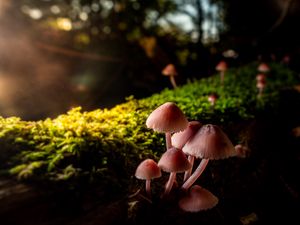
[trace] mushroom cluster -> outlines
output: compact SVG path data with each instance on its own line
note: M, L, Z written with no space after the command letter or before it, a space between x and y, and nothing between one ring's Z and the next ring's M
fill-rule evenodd
M136 174L137 178L146 180L146 191L148 196L151 197L150 180L161 176L161 170L165 172L169 173L169 178L165 186L163 197L170 194L176 180L176 173L184 173L183 183L180 189L184 195L179 200L178 205L182 210L190 212L196 212L212 208L218 204L218 198L208 190L195 184L197 180L202 174L210 160L224 159L233 156L237 155L236 150L227 136L217 125L209 124L202 125L199 121L190 121L189 123L184 114L176 104L171 102L167 102L154 110L149 116L146 122L147 127L159 132L164 132L166 136L166 150L162 155L158 163L151 159L146 159L137 167ZM193 170L195 158L202 160L193 172Z

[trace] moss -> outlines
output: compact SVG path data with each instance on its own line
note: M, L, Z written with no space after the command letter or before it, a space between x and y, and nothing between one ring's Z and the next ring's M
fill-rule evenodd
M257 99L256 80L256 73L257 63L253 63L240 68L230 69L225 75L224 86L220 86L219 75L199 80L190 81L185 85L174 90L165 89L160 93L138 100L132 96L128 98L125 103L118 105L111 109L99 109L89 112L83 112L80 107L74 108L65 114L61 115L54 119L47 119L39 121L23 121L19 118L14 117L8 118L0 118L0 124L1 166L2 172L16 176L21 179L30 179L52 181L68 181L75 183L83 178L90 182L97 180L105 184L121 185L126 184L140 161L148 157L158 159L165 147L163 134L154 132L146 128L145 123L147 116L158 106L168 101L175 102L190 120L198 120L204 123L212 123L220 125L228 132L232 131L229 135L234 141L238 141L239 137L238 130L230 129L233 125L253 119L258 113L267 109L274 111L281 88L288 87L298 82L294 73L280 65L271 64L271 73L267 75L267 87L262 98ZM216 93L219 97L213 108L207 100L210 93Z

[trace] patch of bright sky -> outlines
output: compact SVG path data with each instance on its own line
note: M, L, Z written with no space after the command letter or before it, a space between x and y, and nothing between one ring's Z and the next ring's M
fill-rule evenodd
M192 32L192 36L194 36L197 40L198 33L197 29L198 29L193 22L190 16L185 13L182 13L178 12L176 13L169 13L165 18L161 18L158 20L158 24L166 28L170 27L169 26L168 21L169 21L174 24L181 28L184 32ZM209 38L211 35L214 39L214 36L218 36L218 31L216 22L218 13L218 9L217 5L209 3L209 0L198 0L202 2L201 3L205 15L206 14L210 13L212 15L212 19L204 19L202 26L202 29L204 34L204 38ZM182 5L182 10L187 12L191 15L197 17L197 11L193 5L188 3Z
M195 29L195 27L190 17L190 16L187 15L183 13L170 13L168 14L167 14L166 18L161 18L157 21L159 25L164 26L168 26L168 21L172 22L172 23L177 25L177 26L181 27L183 31L188 32L189 32ZM197 13L194 7L189 4L187 4L182 7L182 10L185 10L192 15L197 15Z

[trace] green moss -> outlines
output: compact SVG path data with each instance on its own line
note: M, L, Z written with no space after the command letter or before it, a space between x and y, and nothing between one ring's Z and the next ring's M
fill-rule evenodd
M71 181L75 183L80 179L90 181L101 180L105 184L121 185L127 182L134 173L135 168L141 160L149 157L157 160L165 148L164 135L146 128L145 123L147 116L158 106L168 101L175 102L190 120L198 120L204 123L212 123L220 125L226 130L229 126L255 118L256 114L268 107L275 110L278 95L281 88L288 87L298 82L294 73L287 69L275 64L271 65L271 73L267 75L267 86L263 98L257 99L256 80L256 74L257 62L247 66L230 70L226 73L224 86L220 86L219 75L199 80L191 81L185 85L174 90L167 89L150 97L138 100L131 96L125 103L118 105L111 109L100 109L89 112L83 112L80 107L74 108L65 114L61 115L54 119L48 119L41 121L23 121L19 118L14 117L8 118L0 118L0 124L1 166L2 170L21 179L34 179L50 181ZM213 108L207 100L210 93L215 93L220 97ZM238 134L232 134L235 138L237 140Z

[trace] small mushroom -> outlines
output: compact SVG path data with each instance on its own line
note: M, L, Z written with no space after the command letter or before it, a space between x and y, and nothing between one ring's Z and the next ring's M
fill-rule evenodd
M261 63L261 65L260 63L257 69L258 71L262 73L266 73L270 71L270 67L265 63Z
M227 69L227 63L224 61L220 61L217 65L215 69L220 72L220 76L221 84L223 85L224 82L225 72Z
M249 155L250 151L250 150L247 146L240 144L239 144L235 146L234 147L236 151L236 157L241 158L245 158Z
M259 92L258 95L258 97L261 97L263 93L264 87L265 89L266 81L266 75L261 73L262 74L258 74L256 77L257 82L256 86Z
M183 113L178 106L174 103L170 102L167 102L155 109L148 117L146 121L146 125L148 128L152 128L154 131L163 132L165 133L166 139L166 145L167 149L171 148L172 144L171 143L171 134L172 132L176 132L183 131L188 125L188 121Z
M281 63L285 65L289 65L291 60L291 57L287 54L285 55L284 55L281 61Z
M178 74L176 70L174 65L173 64L169 64L162 70L162 74L165 76L168 76L172 85L174 89L178 87L177 86L175 79L175 76L179 75Z
M266 75L265 74L261 74L261 73L257 75L256 78L257 82L262 82L266 81Z
M182 186L182 190L186 190L195 182L205 169L210 159L216 160L225 158L236 155L236 152L232 143L227 136L217 125L208 124L201 127L195 135L187 142L183 148L183 152L189 155L191 155L197 158L202 158L201 162L194 172L189 178Z
M209 191L207 189L203 188L198 185L193 185L195 186L192 186L189 192L186 196L179 200L179 207L183 210L189 212L197 212L210 209L214 207L218 204L218 198Z
M176 178L176 173L184 172L189 169L191 168L191 164L188 161L185 155L182 151L183 150L173 147L169 149L162 155L162 156L158 163L158 166L164 171L170 173L169 179L165 187L165 191L164 195L168 195L171 190L173 185Z
M146 192L149 197L151 196L151 179L161 177L161 171L157 164L154 160L150 159L145 159L147 160L142 161L137 168L135 174L136 178L144 180L146 180Z
M215 94L210 94L208 97L208 101L210 102L211 106L214 106L218 98L219 97Z

